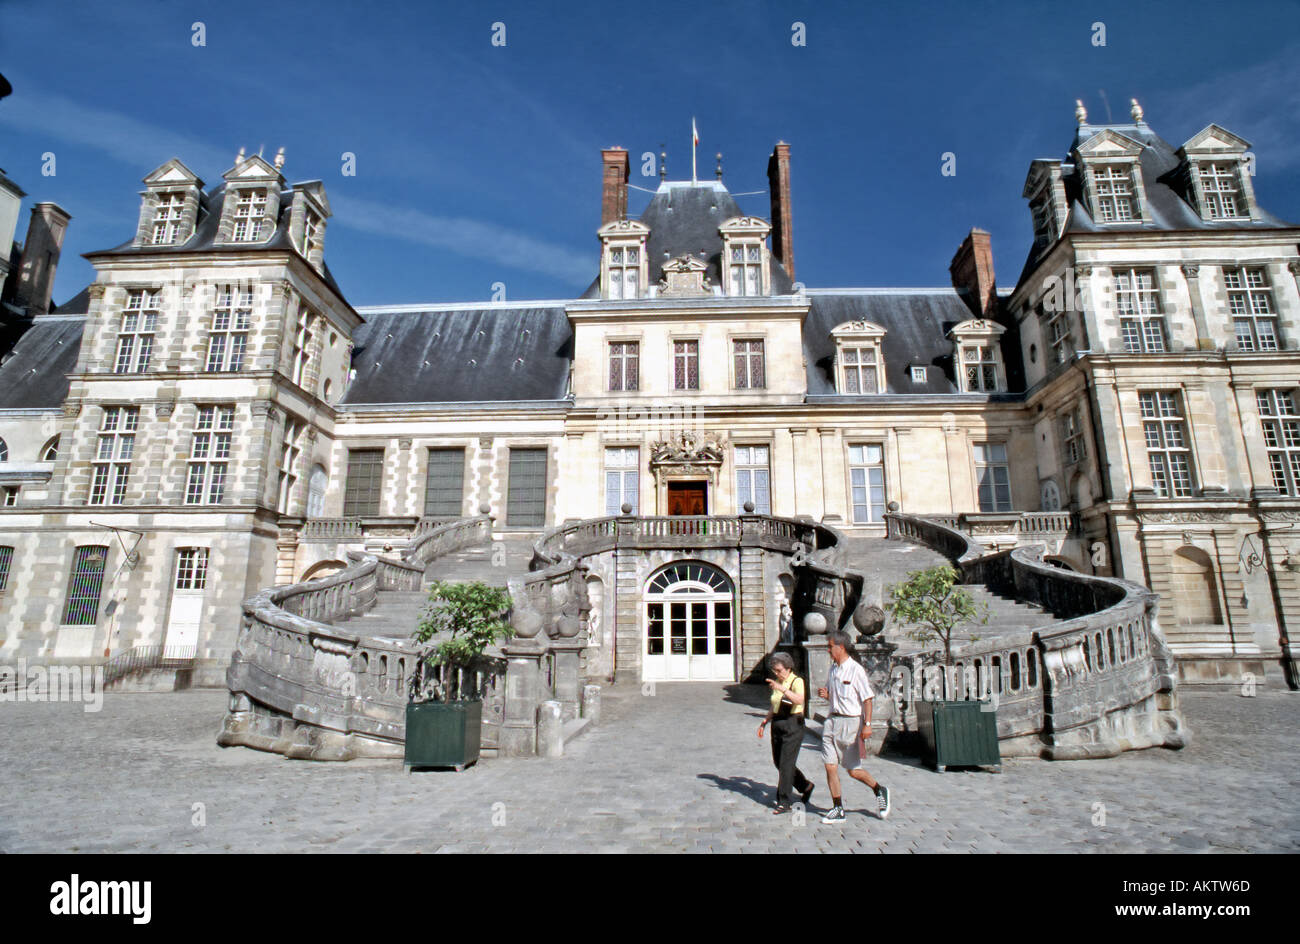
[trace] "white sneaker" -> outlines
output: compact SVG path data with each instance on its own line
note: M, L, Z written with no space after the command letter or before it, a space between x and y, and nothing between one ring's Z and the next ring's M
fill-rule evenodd
M828 824L844 822L846 818L844 810L842 806L833 806L823 817L821 821L824 824Z

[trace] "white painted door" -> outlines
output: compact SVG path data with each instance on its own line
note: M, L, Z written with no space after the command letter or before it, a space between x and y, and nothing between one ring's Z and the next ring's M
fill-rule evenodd
M208 548L179 548L177 553L172 596L164 647L164 658L195 658L204 605L208 564Z

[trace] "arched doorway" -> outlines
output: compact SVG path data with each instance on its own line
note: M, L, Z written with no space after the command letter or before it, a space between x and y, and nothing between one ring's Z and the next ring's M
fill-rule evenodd
M679 561L662 568L646 584L642 658L642 680L687 681L735 681L735 661L734 590L731 582L723 572L712 566L698 561Z

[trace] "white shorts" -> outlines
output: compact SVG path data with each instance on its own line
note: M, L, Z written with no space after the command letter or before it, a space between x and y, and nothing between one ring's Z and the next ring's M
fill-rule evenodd
M823 724L822 757L825 765L838 765L850 771L862 766L860 733L862 718L837 715L830 715Z

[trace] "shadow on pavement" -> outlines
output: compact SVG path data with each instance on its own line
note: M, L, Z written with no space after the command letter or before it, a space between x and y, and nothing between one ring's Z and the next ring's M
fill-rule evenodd
M775 786L755 781L747 777L724 777L709 773L702 773L697 775L698 779L709 781L722 790L738 794L746 797L761 805L770 806L775 799Z

